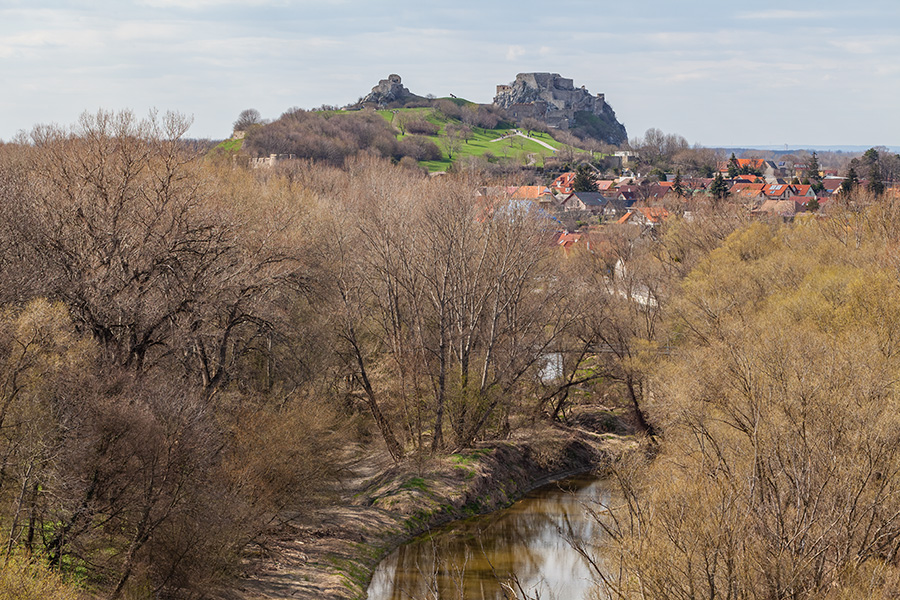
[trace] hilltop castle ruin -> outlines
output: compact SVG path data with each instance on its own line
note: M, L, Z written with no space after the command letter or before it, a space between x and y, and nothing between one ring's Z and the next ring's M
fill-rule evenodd
M566 129L576 126L578 119L578 113L589 113L607 124L606 141L617 144L627 140L625 129L617 120L613 109L606 103L604 94L593 95L583 87L575 88L572 79L562 77L556 73L519 73L512 84L497 86L493 104L504 109L516 120L529 117L537 119L557 128Z

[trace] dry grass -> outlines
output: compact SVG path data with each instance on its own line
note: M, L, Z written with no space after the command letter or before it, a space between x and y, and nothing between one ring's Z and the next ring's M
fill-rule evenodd
M40 565L21 557L14 556L7 558L0 569L0 600L78 600L84 597L77 589L63 581L61 577Z

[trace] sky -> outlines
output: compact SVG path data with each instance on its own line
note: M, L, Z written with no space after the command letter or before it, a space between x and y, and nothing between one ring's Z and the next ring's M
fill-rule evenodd
M0 0L0 139L8 140L40 123L74 124L83 111L130 109L139 115L172 110L194 117L190 137L224 139L241 110L253 107L272 120L289 109L353 103L392 72L415 94L454 95L484 104L492 101L496 85L511 82L519 72L556 72L595 93L603 93L632 139L652 127L706 146L900 146L900 6L897 0L746 2L694 0L517 0L135 0Z

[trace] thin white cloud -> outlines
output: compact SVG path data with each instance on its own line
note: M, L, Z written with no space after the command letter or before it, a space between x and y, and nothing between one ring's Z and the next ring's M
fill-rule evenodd
M75 52L87 49L95 49L100 48L104 45L103 34L95 30L78 30L73 29L69 30L41 29L30 30L11 36L0 38L0 56L8 58L35 59L51 51L58 51Z
M782 21L793 21L794 23L812 20L832 19L841 14L836 11L808 10L776 9L770 9L768 10L759 10L743 12L737 14L735 18L743 20Z
M182 23L166 22L127 21L115 25L112 31L112 36L119 41L126 41L132 43L140 41L148 41L157 42L170 41L174 39L184 39L196 31L188 24Z
M838 38L836 37L828 40L828 44L845 52L857 55L888 55L892 53L896 53L900 48L900 40L895 36L883 36L874 36Z
M523 46L517 45L512 45L508 47L506 54L506 60L513 61L518 59L525 55L526 52Z

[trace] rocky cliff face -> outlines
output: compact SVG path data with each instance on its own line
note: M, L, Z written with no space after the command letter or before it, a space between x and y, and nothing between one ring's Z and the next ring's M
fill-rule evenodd
M401 103L420 98L420 97L410 92L407 88L402 85L402 81L400 76L396 74L390 74L387 79L382 80L373 88L371 92L360 101L360 104L374 104L380 106L385 106L397 103Z
M505 109L515 120L528 117L535 118L561 129L582 128L590 135L612 144L621 144L627 140L627 134L623 125L617 121L614 110L605 102L604 94L593 95L583 87L575 88L572 79L564 78L555 73L519 73L514 82L508 85L498 85L494 104Z

